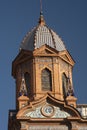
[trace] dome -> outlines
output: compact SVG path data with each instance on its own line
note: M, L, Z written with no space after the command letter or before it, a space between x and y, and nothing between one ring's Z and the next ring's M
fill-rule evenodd
M41 46L46 44L47 45L57 50L57 51L61 51L66 50L65 46L63 42L59 36L51 29L48 27L47 26L45 23L43 16L44 15L40 15L39 23L38 26L37 26L31 30L31 31L27 33L23 40L21 44L20 49L28 50L32 51L36 49L41 47Z

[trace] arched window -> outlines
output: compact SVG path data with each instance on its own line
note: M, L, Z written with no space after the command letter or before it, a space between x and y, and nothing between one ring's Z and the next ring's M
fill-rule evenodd
M27 71L24 75L26 87L29 95L30 95L31 91L31 85L30 81L31 83L30 75Z
M52 91L52 82L51 71L46 68L42 70L41 76L42 90L45 91Z
M64 72L62 75L62 84L63 90L64 98L66 98L68 90L68 79L66 75L65 74Z

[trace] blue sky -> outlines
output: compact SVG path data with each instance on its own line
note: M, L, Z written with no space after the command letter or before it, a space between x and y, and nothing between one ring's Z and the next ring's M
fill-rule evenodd
M30 30L35 26L37 25L40 11L40 4L39 0L0 0L0 129L3 130L7 130L8 120L8 110L11 109L15 109L15 81L11 75L11 72L12 62L17 55L19 51L19 47L22 40L26 33ZM81 103L86 104L87 102L87 50L87 0L43 0L43 9L45 20L48 26L54 30L57 34L59 34L65 43L66 47L67 48L74 59L76 63L73 70L73 81L75 92L75 94L78 99L78 103Z

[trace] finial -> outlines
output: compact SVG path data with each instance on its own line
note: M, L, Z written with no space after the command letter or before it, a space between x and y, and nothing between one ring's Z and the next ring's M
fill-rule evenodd
M42 0L40 0L40 13L39 24L41 25L45 25L45 21L43 16L42 5Z
M74 96L74 93L73 88L70 81L70 70L68 65L68 80L67 78L68 82L68 91L67 96Z
M40 13L42 13L42 0L40 0Z
M22 96L22 95L27 96L27 91L25 82L24 75L25 74L22 74L22 78L20 90L19 95Z
M71 95L72 95L72 90L73 92L71 85L70 78L68 76L68 94L67 92L68 96Z

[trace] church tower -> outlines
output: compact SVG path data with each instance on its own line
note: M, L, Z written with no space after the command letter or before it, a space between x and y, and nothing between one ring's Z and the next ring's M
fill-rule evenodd
M12 75L14 78L16 82L16 110L10 110L9 113L9 117L8 130L87 130L87 105L78 105L77 103L77 99L74 94L74 92L72 74L73 67L75 63L72 57L66 48L64 43L60 37L50 28L47 25L44 19L42 11L41 11L39 20L38 25L34 28L28 33L27 33L22 42L20 46L20 51L19 53L14 60L12 64Z

